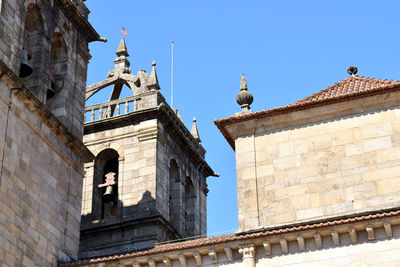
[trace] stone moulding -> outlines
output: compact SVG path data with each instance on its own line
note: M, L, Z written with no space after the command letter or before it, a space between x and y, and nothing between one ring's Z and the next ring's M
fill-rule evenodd
M100 36L88 21L87 19L83 17L77 9L70 0L55 0L54 2L58 5L68 19L72 21L74 25L77 29L82 29L83 33L84 32L88 42L96 41L99 40Z
M174 261L182 261L192 257L198 267L211 262L225 263L239 261L251 258L254 260L258 257L272 257L281 256L285 254L298 253L341 246L346 246L358 243L364 243L393 238L393 228L400 229L400 208L384 211L326 221L297 224L293 226L283 226L251 233L239 233L193 240L182 242L159 245L152 249L144 251L93 259L61 265L65 267L80 266L100 266L98 264L124 264L128 267L135 262L140 266L148 264L150 259L156 263L162 263L167 256L169 260L168 264ZM253 258L242 249L251 247L255 248L250 252L255 254ZM355 234L359 239L348 237ZM262 254L259 254L258 248L262 248Z
M89 150L83 143L83 142L70 133L67 128L63 125L51 111L49 111L45 105L28 89L23 81L18 77L0 60L0 78L4 81L9 84L14 88L18 88L16 95L22 98L26 104L30 106L31 109L43 118L44 122L54 131L61 141L65 144L75 153L82 158L85 163L90 162L94 160L94 156Z

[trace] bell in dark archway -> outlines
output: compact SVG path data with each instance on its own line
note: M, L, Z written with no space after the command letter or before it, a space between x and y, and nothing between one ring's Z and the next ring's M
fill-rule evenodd
M110 185L106 187L106 190L104 194L103 193L103 198L105 202L108 202L113 201L114 197L113 193L113 189L111 185Z
M27 77L31 75L33 71L32 67L29 65L28 58L28 54L26 50L24 49L22 49L21 54L21 58L20 71L19 76L22 78Z
M49 78L47 92L47 98L50 98L54 96L55 95L54 84Z

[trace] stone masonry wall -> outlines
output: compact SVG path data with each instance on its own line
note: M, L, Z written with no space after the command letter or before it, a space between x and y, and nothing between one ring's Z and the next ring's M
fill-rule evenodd
M397 91L389 94L320 107L236 124L228 126L229 131L235 133L238 186L239 218L240 231L254 228L274 226L283 224L323 218L377 209L390 208L400 205L400 132L400 110L399 105L400 95Z
M61 140L59 135L45 123L43 118L36 112L37 107L22 97L20 92L17 97L15 94L17 90L13 90L10 98L10 86L0 81L0 151L1 155L0 194L0 262L5 266L56 266L58 261L69 261L77 259L79 239L79 230L83 168L83 161L68 147Z

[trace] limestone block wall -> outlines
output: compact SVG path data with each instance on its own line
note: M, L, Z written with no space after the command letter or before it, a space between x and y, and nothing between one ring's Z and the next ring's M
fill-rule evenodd
M237 167L239 214L239 230L248 230L253 228L274 226L286 223L298 222L377 209L396 207L400 205L400 129L399 93L394 93L341 103L249 121L227 126L229 130L235 137Z
M29 97L18 88L10 92L10 88L16 88L16 84L6 84L3 79L0 83L0 158L1 162L0 173L0 263L4 266L56 266L58 262L76 260L78 251L80 214L83 170L83 160L68 146L62 129L48 123L51 118L43 116L42 112L45 108L40 106L39 102L32 102L33 94Z
M19 59L20 58L19 51L20 47L22 44L22 38L21 34L24 29L24 21L20 18L23 18L25 12L20 8L21 4L21 1L12 1L2 0L0 6L0 22L2 26L0 29L0 58L10 69L16 73L19 73L20 64Z

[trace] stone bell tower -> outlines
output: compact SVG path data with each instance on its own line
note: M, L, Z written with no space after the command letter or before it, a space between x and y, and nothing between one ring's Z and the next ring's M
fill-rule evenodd
M87 63L90 58L88 43L101 39L88 21L88 10L82 0L54 0L50 1L32 0L1 0L0 5L0 202L0 266L58 266L61 262L78 260L78 251L80 228L81 193L84 174L84 163L93 161L94 155L83 145L83 117L85 97Z
M135 75L131 72L125 40L122 39L116 52L117 57L114 61L115 67L108 74L106 79L88 87L86 93L86 100L106 86L114 86L108 102L86 107L86 122L84 128L84 143L95 156L95 161L85 164L86 176L84 180L82 218L80 244L80 258L86 258L128 252L138 249L149 248L158 242L202 235L206 233L206 197L208 192L206 178L215 174L205 160L205 149L201 146L195 119L191 133L184 125L177 112L171 109L159 91L160 87L158 82L155 62L153 62L150 77L143 69ZM132 92L132 96L119 100L120 92L125 84Z

